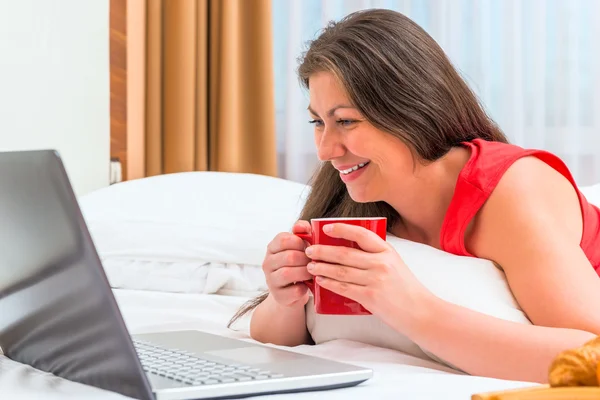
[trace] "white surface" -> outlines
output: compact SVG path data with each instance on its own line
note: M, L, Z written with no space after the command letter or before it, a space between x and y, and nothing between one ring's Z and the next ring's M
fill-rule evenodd
M274 59L276 115L276 126L281 176L299 182L307 182L317 164L312 125L306 123L310 118L307 110L309 95L297 80L297 59L306 48L306 42L315 39L322 28L331 20L338 20L354 11L371 8L389 8L403 13L425 29L439 44L484 105L486 110L512 142L520 146L548 150L563 158L580 186L600 182L600 57L595 39L600 37L600 1L544 0L518 1L449 1L431 0L409 1L372 0L322 1L289 0L273 2L274 53L280 55Z
M321 399L325 394L327 399L395 399L404 398L421 400L439 398L450 400L470 400L470 394L532 385L530 383L507 381L463 375L434 362L421 360L396 351L345 340L337 340L315 346L299 346L290 350L351 363L374 369L374 378L356 387L331 391L267 396L271 399ZM210 295L178 294L136 291L116 291L117 298L131 333L193 329L202 330L248 340L246 327L247 319L241 322L236 331L226 329L226 324L232 314L246 299L241 297ZM123 397L40 373L29 367L20 365L0 356L0 392L12 400L43 398L48 399L69 399L84 398L107 400L123 399Z
M80 1L76 0L47 1L41 0L0 0L0 151L51 148L58 150L62 156L76 193L80 195L108 185L109 175L110 142L109 119L109 0Z
M267 289L263 269L253 265L227 264L212 262L169 262L125 260L108 259L104 261L103 265L111 287L121 289L148 290L178 293L186 293L221 294L245 296L256 296Z
M136 260L168 262L211 262L262 265L267 245L278 232L289 231L299 215L309 189L305 185L261 175L218 172L188 172L164 175L124 182L104 188L80 198L80 205L99 252L104 260Z

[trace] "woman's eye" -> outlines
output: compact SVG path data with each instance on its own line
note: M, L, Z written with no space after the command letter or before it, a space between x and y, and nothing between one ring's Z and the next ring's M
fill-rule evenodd
M342 119L336 121L337 123L343 126L348 126L355 122L354 120Z
M315 126L319 127L323 126L323 122L322 120L314 119L309 121L310 124L314 124Z

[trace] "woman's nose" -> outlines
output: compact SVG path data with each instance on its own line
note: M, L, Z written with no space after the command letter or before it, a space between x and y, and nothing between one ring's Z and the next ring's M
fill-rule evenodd
M340 139L338 133L333 130L328 129L324 129L321 134L317 143L317 154L320 161L326 161L342 156L344 153L344 148L343 144Z

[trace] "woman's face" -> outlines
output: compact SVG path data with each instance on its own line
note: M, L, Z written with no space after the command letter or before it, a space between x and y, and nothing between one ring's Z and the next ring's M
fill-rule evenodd
M376 128L368 122L358 110L352 106L342 86L331 72L319 72L309 77L310 101L309 110L312 120L318 157L322 161L329 161L339 171L340 176L353 200L359 202L386 201L390 188L398 185L413 175L413 157L408 147L397 138Z

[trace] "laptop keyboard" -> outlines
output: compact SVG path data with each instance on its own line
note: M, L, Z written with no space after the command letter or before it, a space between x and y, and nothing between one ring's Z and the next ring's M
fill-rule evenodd
M138 340L134 340L133 342L143 367L146 372L191 385L203 385L261 380L283 377L283 374L239 364L225 364L203 359L193 353L181 350L166 349L150 343Z

